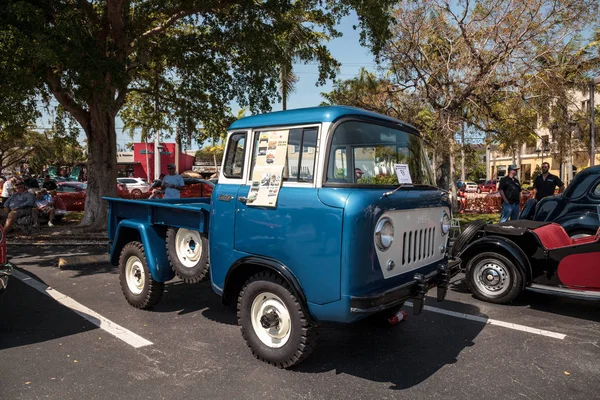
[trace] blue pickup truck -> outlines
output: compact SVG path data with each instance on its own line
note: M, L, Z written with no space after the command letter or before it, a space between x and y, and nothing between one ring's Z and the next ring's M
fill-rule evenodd
M315 346L317 326L322 321L349 323L371 316L382 318L394 315L407 299L412 299L415 314L422 312L425 293L437 287L437 301L444 300L449 279L459 271L460 260L448 257L447 248L451 217L448 193L436 188L419 133L414 127L395 119L356 108L332 106L276 112L239 119L230 126L222 168L211 198L140 200L109 198L109 230L111 262L119 267L121 287L128 302L135 307L148 310L160 300L164 284L178 275L184 282L195 283L209 276L212 287L225 304L237 304L238 320L244 339L257 358L282 368L292 367L307 357Z

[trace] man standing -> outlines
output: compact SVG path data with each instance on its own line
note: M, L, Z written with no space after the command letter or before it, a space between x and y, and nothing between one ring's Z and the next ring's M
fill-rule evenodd
M35 202L36 200L34 194L27 191L23 182L19 182L15 185L17 190L5 203L1 214L7 218L4 228L6 232L8 232L16 220L27 215L31 215L34 227L39 227L38 218L38 211L35 207Z
M164 199L175 198L180 198L180 191L185 188L185 184L183 179L180 175L176 173L175 164L169 164L167 168L168 168L168 175L165 176L162 181L162 188L164 191Z
M520 202L521 186L516 176L518 168L512 165L508 167L508 175L501 179L498 190L502 200L502 209L500 222L504 222L508 220L517 220L519 215L520 207Z
M534 182L533 189L533 197L538 201L546 197L554 195L555 189L557 186L559 189L559 193L563 192L565 187L564 183L560 179L560 178L550 173L549 172L550 166L548 162L543 162L541 168L543 173L537 177Z
M52 180L51 179L50 175L46 175L42 186L45 189L48 191L57 190L57 183Z

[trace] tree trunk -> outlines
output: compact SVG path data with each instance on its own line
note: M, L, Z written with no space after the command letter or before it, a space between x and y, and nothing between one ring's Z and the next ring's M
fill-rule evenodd
M432 166L434 182L437 182L437 166L436 153L435 148L432 152Z
M457 190L456 186L454 182L455 172L455 158L454 147L455 141L454 143L453 135L449 135L449 160L450 164L449 169L449 189L452 194L452 207L453 211L456 211L456 206L457 204L455 200L457 199Z
M522 144L517 144L516 159L516 165L519 169L517 172L517 176L520 182L522 182L522 177L521 172L522 172L520 168L521 166L521 160L522 148Z
M106 229L107 223L108 203L101 198L104 196L117 197L117 188L116 184L117 172L115 117L111 111L106 110L101 101L94 101L89 104L90 123L85 129L88 140L88 162L87 166L88 176L88 183L85 202L85 213L81 225L91 230Z
M149 155L148 154L149 151L148 146L147 135L144 135L145 151L145 157L147 170L147 180L149 183L152 182L152 179L150 175Z
M461 126L461 182L465 182L466 177L465 162L465 134L464 123L462 123Z

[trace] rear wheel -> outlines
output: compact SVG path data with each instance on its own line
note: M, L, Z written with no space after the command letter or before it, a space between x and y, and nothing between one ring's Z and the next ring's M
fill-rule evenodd
M160 301L164 288L164 283L158 282L153 279L150 273L142 243L133 241L125 245L121 253L119 261L119 276L121 288L129 304L137 308L144 309L148 309Z
M261 272L250 278L245 284L238 297L238 322L241 327L242 334L253 354L256 358L281 368L288 368L298 364L310 355L317 342L317 335L316 328L310 324L300 302L294 295L285 281L271 272Z
M523 279L522 275L513 262L501 254L487 252L476 255L467 262L466 269L467 284L476 298L492 303L505 304L511 302L518 296L521 291Z
M173 270L185 283L194 283L201 282L207 275L209 269L208 260L208 240L206 236L197 231L180 228L168 228L166 243L168 257Z

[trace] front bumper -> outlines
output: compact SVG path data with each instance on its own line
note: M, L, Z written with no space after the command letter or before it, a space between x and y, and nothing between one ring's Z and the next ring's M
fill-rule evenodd
M4 291L6 289L8 281L9 276L12 274L12 270L14 266L9 262L5 263L7 264L1 264L0 267L0 292Z
M351 312L356 313L372 313L392 307L401 303L409 299L413 299L413 312L416 316L422 312L424 305L424 299L427 292L433 287L437 287L437 301L444 301L447 291L447 287L451 278L459 273L461 261L459 258L451 258L446 263L439 265L437 269L426 275L417 273L412 280L402 285L378 294L365 296L352 296L350 302Z

